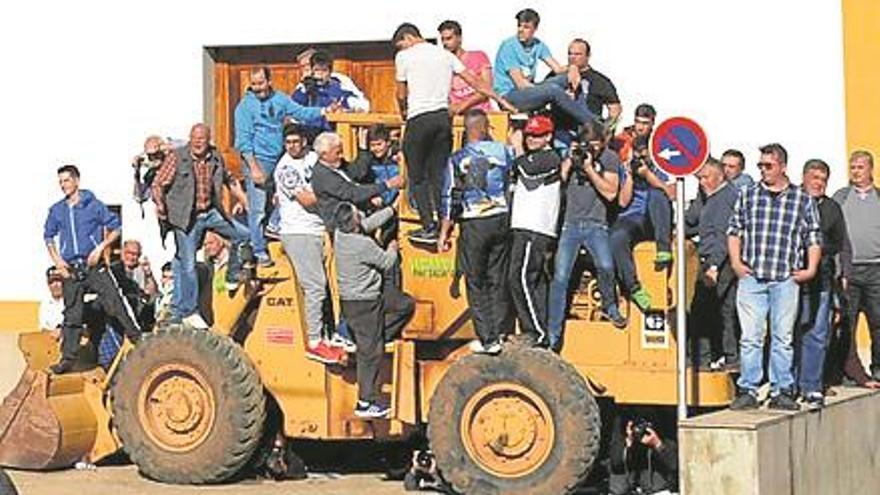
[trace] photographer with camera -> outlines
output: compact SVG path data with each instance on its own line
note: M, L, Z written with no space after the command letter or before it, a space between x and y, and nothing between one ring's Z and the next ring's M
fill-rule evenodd
M651 308L651 296L641 285L638 279L632 249L638 242L654 238L656 244L657 256L655 260L655 269L665 269L672 260L671 250L671 203L653 184L666 180L666 175L651 162L649 155L648 136L640 135L633 140L633 157L626 166L622 167L621 185L618 200L620 211L611 228L610 239L618 281L634 303L644 312Z
M61 374L73 371L78 357L81 335L83 328L84 295L87 290L97 293L105 312L119 322L125 335L134 343L140 340L141 330L133 319L131 309L122 297L114 276L101 262L103 252L117 240L120 234L120 220L91 191L79 189L80 175L78 168L73 165L64 165L57 170L60 187L65 197L50 207L44 226L44 237L50 257L62 279L62 288L65 308L62 329L62 355L60 361L51 367L52 373ZM56 245L56 235L61 246Z
M495 354L501 351L500 340L512 327L508 286L506 278L509 250L509 210L506 195L508 189L509 175L513 160L511 152L503 143L493 141L489 133L488 116L482 109L470 109L465 116L465 143L462 149L453 154L444 173L441 195L440 215L442 220L438 247L442 252L449 249L449 237L456 221L460 223L459 261L466 280L468 302L478 339L471 344L473 352Z
M613 421L611 439L609 443L609 453L610 471L608 493L612 495L651 494L666 494L677 492L678 480L678 446L674 439L675 435L674 427L675 419L664 411L645 406L646 407L619 408ZM666 425L666 434L661 434Z
M616 154L605 147L604 133L600 124L593 122L583 125L578 141L572 144L569 160L571 161L570 172L562 175L565 186L565 201L564 220L555 259L554 276L550 286L549 307L550 347L558 352L561 346L569 290L569 280L579 251L582 247L588 250L592 259L600 293L603 313L618 329L626 326L626 319L622 317L618 309L615 288L613 259L609 239L609 213L618 193L620 161Z
M356 93L343 87L341 81L333 76L332 71L333 59L328 52L320 50L314 52L310 58L310 73L302 79L291 95L293 101L307 108L314 107L322 108L336 103L342 111L347 111L363 108ZM303 123L307 133L307 138L311 141L320 133L324 131L333 131L334 127L327 120L325 116L318 121L310 123ZM365 107L369 108L368 102Z
M342 90L352 94L347 100L351 110L357 112L370 112L370 102L363 92L348 75L335 71L330 73L330 77L335 80L339 81ZM317 51L314 47L309 47L296 54L296 63L300 71L300 81L302 82L314 76L311 61L312 57Z

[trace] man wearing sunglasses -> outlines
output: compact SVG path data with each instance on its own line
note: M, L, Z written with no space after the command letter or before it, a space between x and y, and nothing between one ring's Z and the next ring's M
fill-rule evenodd
M758 408L757 391L764 374L763 357L768 315L771 340L769 380L771 389L769 405L771 409L798 410L800 405L794 400L793 357L793 332L798 312L799 287L815 277L820 259L822 238L816 203L804 189L794 186L786 175L787 152L781 145L774 143L761 147L760 182L740 191L727 231L731 267L739 279L737 290L737 309L742 328L740 348L741 374L737 382L738 393L730 409L740 410Z

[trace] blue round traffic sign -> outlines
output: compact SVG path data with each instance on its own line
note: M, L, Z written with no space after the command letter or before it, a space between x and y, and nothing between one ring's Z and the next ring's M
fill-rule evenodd
M650 152L655 164L670 175L678 177L684 177L690 175L701 167L707 159L709 151L707 136L701 127L693 120L683 117L674 117L663 121L653 131L650 143Z

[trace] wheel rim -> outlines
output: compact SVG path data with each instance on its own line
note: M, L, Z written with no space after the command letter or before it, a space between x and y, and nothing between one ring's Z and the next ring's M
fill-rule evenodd
M149 374L141 387L138 400L138 409L142 425L148 437L163 449L174 452L185 452L193 450L204 442L211 430L215 416L216 404L212 390L204 376L198 369L186 364L176 363L161 366Z
M460 429L462 442L469 456L484 470L496 476L507 478L515 478L525 476L535 471L546 461L552 450L555 436L555 428L551 412L545 401L529 388L514 383L504 382L482 388L467 401L462 414Z

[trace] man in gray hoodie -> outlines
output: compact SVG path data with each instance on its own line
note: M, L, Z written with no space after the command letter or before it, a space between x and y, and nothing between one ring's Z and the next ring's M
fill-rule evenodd
M367 418L382 418L387 416L390 408L379 400L378 374L384 351L384 343L399 334L414 312L415 303L412 297L391 286L383 290L383 274L398 261L398 241L392 241L385 250L381 249L373 239L363 233L361 213L352 203L342 202L337 205L334 216L334 247L342 314L352 331L357 343L357 378L359 390L355 416Z

